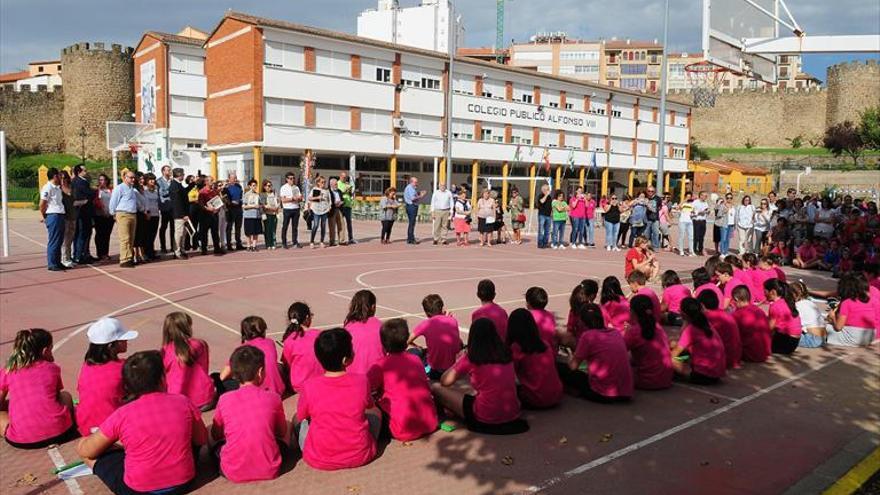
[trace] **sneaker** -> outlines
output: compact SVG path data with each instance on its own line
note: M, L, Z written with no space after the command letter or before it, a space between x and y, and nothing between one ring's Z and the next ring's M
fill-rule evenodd
M565 250L566 248L566 246L561 244L559 247L561 250Z
M610 251L608 252L612 251L612 250L611 246L606 246L606 251Z
M586 245L582 244L581 244L577 246L577 249L582 249L582 250L586 249Z
M620 252L621 250L619 247L615 247L613 250L613 251Z
M65 261L67 262L62 262L62 264L64 267L69 269L74 268L75 264L73 261Z
M683 251L682 253L681 251L680 256L684 257L687 256Z
M356 240L353 239L348 242L349 245L359 244L358 243Z
M120 268L133 268L135 267L135 263L133 261L129 260L120 264Z
M558 245L554 245L553 244L552 249L556 250L560 248L559 247Z
M697 255L694 253L692 252L688 254L690 255L688 256L692 257L696 257Z

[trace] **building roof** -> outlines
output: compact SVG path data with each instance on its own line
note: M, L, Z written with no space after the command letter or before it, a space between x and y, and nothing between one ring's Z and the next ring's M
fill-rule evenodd
M59 60L51 60L47 61L39 61L29 62L28 66L33 65L42 65L55 64L59 64L62 62Z
M186 44L201 47L204 43L204 39L189 37L176 34L167 33L155 31L148 31L145 35L150 35L164 42L173 43Z
M232 19L254 25L293 31L318 36L331 38L348 42L434 58L448 59L448 54L440 52L382 41L358 36L347 33L309 26L286 21L261 17L234 11L227 11L223 18L211 32L207 40L199 43L204 47L214 35L225 19ZM659 96L620 88L611 88L607 86L578 79L541 73L526 69L482 60L478 58L456 56L455 60L461 62L524 75L530 77L539 77L547 79L613 93L627 94L639 98L659 101ZM693 108L692 104L676 102L676 104Z
M606 49L619 49L638 48L657 49L661 49L664 47L656 41L632 40L626 39L628 40L610 40L605 42Z
M809 80L814 81L819 84L821 84L822 80L812 75L812 74L800 72L802 73L798 73L795 77L796 80Z
M690 163L696 167L701 167L711 169L723 173L729 173L734 171L738 171L747 175L757 175L764 176L769 175L768 171L760 168L748 166L738 162L715 160L703 160L701 161L694 161Z
M509 49L503 49L497 52L494 47L462 47L457 49L456 54L459 56L494 56L498 53L506 57L509 53Z
M18 71L20 72L15 72L0 74L0 83L8 83L15 82L19 80L29 78L31 73L28 71Z

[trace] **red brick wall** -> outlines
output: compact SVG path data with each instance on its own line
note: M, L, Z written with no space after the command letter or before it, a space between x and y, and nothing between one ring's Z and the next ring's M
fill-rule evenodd
M358 107L350 107L351 124L350 125L351 130L357 131L361 130L361 109Z
M362 75L361 58L359 55L354 55L354 53L351 57L351 79L361 79Z
M140 57L134 58L134 84L136 121L141 122L141 106L139 94L141 81L140 76L140 65L151 60L155 60L156 80L156 103L155 128L162 128L167 127L169 109L167 107L168 99L167 86L168 82L167 57L167 46L152 36L145 36L142 41L135 50L135 54L155 46L152 50Z

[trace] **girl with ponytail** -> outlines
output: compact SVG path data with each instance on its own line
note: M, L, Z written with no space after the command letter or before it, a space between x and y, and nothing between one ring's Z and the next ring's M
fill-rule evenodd
M674 375L668 338L662 326L657 323L652 301L645 295L636 295L629 301L630 307L630 322L625 325L624 341L632 356L635 387L639 389L654 390L669 388L672 384L672 380Z
M297 393L301 392L303 386L306 381L314 376L319 376L323 374L323 369L316 357L314 347L320 330L310 328L312 324L313 315L309 307L305 302L297 301L290 305L287 311L288 325L283 338L282 363L287 369L287 375L291 388Z
M707 385L718 383L726 372L726 358L724 345L720 337L711 326L705 314L702 306L695 298L685 298L681 304L681 315L685 323L679 341L672 344L673 367L676 373L695 384Z
M381 321L375 317L377 300L375 294L368 290L359 290L352 296L344 327L351 335L354 354L353 362L347 368L348 372L366 375L370 368L384 356L384 352L380 338Z
M770 304L768 312L769 322L772 334L771 352L788 355L793 353L799 344L802 331L802 327L794 296L788 285L777 279L769 279L764 282L764 288L766 299Z
M203 410L210 410L216 402L216 388L213 380L209 374L209 347L205 341L193 337L193 322L191 316L184 312L172 312L167 315L164 321L162 342L163 346L161 350L166 377L167 393L180 394L189 398L195 406Z
M51 444L60 444L79 436L73 421L73 400L68 392L63 391L60 367L54 363L51 334L44 329L26 329L18 332L15 337L12 352L5 369L0 369L0 433L12 447L31 449L43 448Z

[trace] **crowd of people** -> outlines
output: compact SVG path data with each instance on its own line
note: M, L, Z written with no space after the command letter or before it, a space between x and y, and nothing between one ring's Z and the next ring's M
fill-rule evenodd
M461 339L458 319L446 310L442 296L429 293L421 302L425 318L410 331L406 319L377 319L377 295L366 289L354 293L342 328L313 328L314 313L306 302L294 301L285 314L286 328L280 341L271 340L266 320L254 315L242 319L240 344L229 358L211 359L208 343L199 338L190 315L180 312L167 314L156 349L125 356L128 341L139 337L114 318L101 318L88 328L89 343L77 382L78 404L65 389L52 353L52 334L39 328L18 331L7 363L0 373L0 434L16 448L39 448L79 438L76 452L113 493L180 493L204 466L199 464L198 449L207 445L223 476L237 483L277 478L283 455L298 447L307 465L323 471L363 466L377 457L379 439L409 441L453 428L452 417L473 432L497 435L521 434L530 430L521 410L559 407L565 393L599 403L627 402L638 396L636 390L668 390L676 380L698 385L718 384L729 370L767 361L771 354L790 355L800 347L870 346L880 332L880 280L877 263L842 273L836 290L818 295L829 298L829 312L823 314L803 282L787 282L778 254L713 255L691 273L692 286L684 285L676 271L663 272L661 293L647 286L649 276L638 263L626 272L627 295L618 277L582 280L571 292L565 326L556 326L556 315L547 310L549 295L541 286L527 289L521 306L509 313L495 302L495 284L481 279L475 291L481 305L470 315L466 346ZM281 398L298 395L295 416L286 418ZM210 429L203 422L201 412L215 409ZM634 246L650 245L646 237L638 236ZM455 386L467 377L470 388Z

